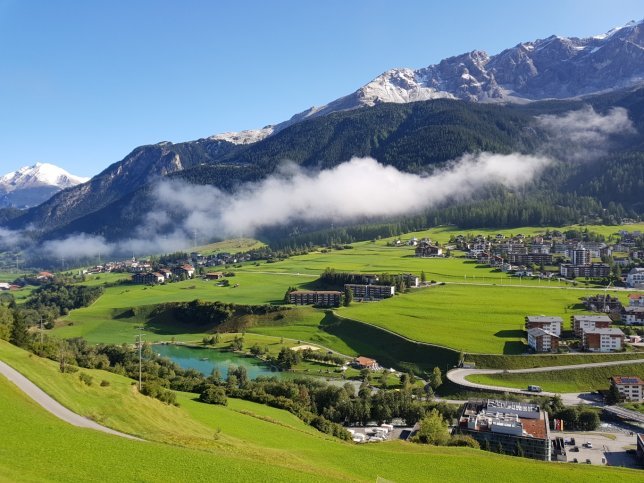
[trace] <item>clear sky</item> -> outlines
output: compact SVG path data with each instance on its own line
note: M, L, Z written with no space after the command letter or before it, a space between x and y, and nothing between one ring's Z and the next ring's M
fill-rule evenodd
M132 0L0 0L0 174L40 161L59 165L76 175L92 176L127 155L135 146L165 141L180 142L228 131L256 128L282 121L311 106L323 104L351 92L392 67L423 67L447 57L478 49L493 54L521 42L555 34L581 37L602 33L615 26L644 17L642 0L579 1L567 0L516 1L450 1L317 0L200 1Z

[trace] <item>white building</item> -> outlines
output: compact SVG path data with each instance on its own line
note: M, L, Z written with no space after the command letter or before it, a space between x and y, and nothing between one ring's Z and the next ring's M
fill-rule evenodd
M623 346L625 337L624 333L620 329L614 328L598 328L600 329L585 330L583 333L583 346L585 350L592 352L612 352L621 350Z
M644 288L644 268L640 267L636 267L629 272L626 277L626 283L628 287L635 288Z
M527 336L528 345L536 352L542 353L543 352L557 352L559 345L559 337L553 333L539 328L532 328L527 331L528 338Z
M539 328L554 334L557 336L561 335L562 320L561 317L551 316L526 316L525 320L526 331L535 328Z
M623 309L622 315L622 319L625 324L630 325L644 325L644 306L628 306Z
M616 387L625 400L631 402L644 402L644 382L639 377L633 376L613 376L611 379L611 385Z

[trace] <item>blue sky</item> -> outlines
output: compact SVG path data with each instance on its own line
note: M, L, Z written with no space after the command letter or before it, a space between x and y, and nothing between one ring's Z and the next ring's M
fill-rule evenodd
M641 1L497 1L493 2L367 1L305 0L245 1L157 1L0 0L0 174L40 161L56 164L75 174L90 176L121 159L136 146L165 140L175 142L197 139L221 132L255 128L284 120L298 112L349 93L391 67L424 67L446 57L477 49L493 54L518 43L552 35L589 36L644 17Z

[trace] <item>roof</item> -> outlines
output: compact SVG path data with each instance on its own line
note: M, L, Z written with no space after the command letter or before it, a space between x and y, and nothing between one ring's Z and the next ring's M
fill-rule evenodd
M342 295L342 293L338 291L312 291L300 290L296 290L289 293L292 294L296 294L300 295L309 294L323 294L338 295Z
M620 329L616 328L600 328L596 329L586 330L583 332L586 334L590 334L609 335L624 336L624 334Z
M644 385L644 381L640 378L636 376L612 376L611 378L614 383L620 385L626 384L631 385Z
M612 323L612 320L606 315L574 315L573 320L581 322L586 321L591 322L607 322Z
M357 363L363 366L370 366L378 363L377 362L376 360L361 356L360 356L355 359L356 364Z
M544 335L548 335L552 337L559 338L557 335L549 331L544 330L540 328L532 328L527 331L528 335L535 337L544 336Z
M628 297L629 299L634 300L638 300L642 298L644 298L644 294L636 293L638 294L629 294Z
M526 316L526 318L527 322L542 323L554 323L552 322L562 323L563 321L561 317L553 316L545 316L542 315L538 316Z

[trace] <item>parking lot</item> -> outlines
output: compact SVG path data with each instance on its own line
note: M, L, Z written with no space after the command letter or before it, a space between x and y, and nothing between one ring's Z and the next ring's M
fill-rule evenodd
M622 430L606 424L599 432L567 432L551 431L551 437L561 437L567 440L574 438L575 445L566 445L567 461L572 463L576 459L578 463L583 464L605 465L629 467L639 467L634 455L627 453L628 449L635 449L635 434L631 435L629 431Z

